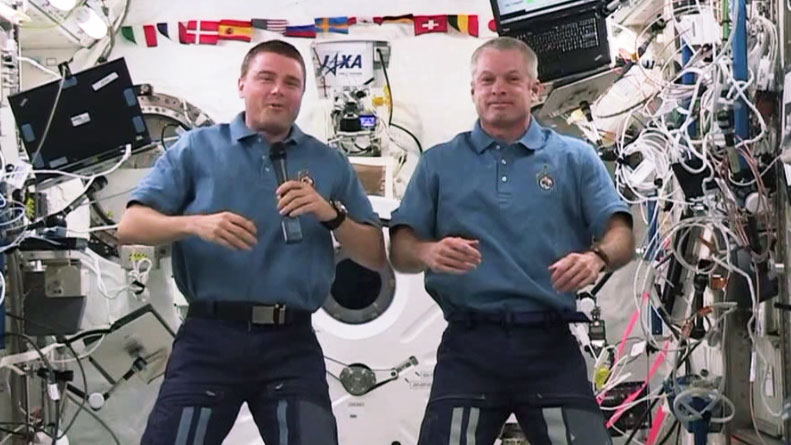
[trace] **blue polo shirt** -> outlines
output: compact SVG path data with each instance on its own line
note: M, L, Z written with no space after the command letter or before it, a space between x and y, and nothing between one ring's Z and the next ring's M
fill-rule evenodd
M556 292L551 283L550 265L570 253L586 251L594 239L602 237L611 216L617 212L629 213L629 208L619 197L604 165L592 147L580 140L562 135L541 126L534 118L522 138L510 145L495 140L484 132L477 122L472 132L461 133L452 140L427 150L417 166L399 208L393 213L390 224L391 231L400 225L410 226L421 239L437 241L450 235L479 240L482 259L480 266L467 274L455 275L427 271L425 275L426 291L438 302L446 316L456 311L509 312L559 310L575 310L575 294Z
M159 160L133 193L130 202L138 202L168 215L209 214L226 211L234 212L254 222L257 228L258 242L251 252L235 250L192 236L174 243L172 256L174 277L179 289L188 301L205 300L244 301L272 304L281 303L312 312L320 307L329 294L335 271L334 253L331 233L311 214L299 217L304 239L299 243L285 244L281 227L281 216L277 211L275 191L278 185L274 169L269 159L269 144L245 124L243 112L230 123L195 129L182 136ZM352 166L344 154L303 133L294 125L287 140L287 169L289 178L297 178L300 171L311 177L318 192L325 198L341 201L347 209L349 217L359 222L378 225L378 220Z

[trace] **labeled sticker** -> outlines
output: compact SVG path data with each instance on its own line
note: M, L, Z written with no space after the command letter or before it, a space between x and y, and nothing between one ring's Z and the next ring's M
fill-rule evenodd
M96 82L91 85L95 92L104 87L115 80L119 78L118 73L113 72Z
M88 112L84 112L86 113L79 114L71 117L71 121L73 126L76 127L83 125L91 121L91 120L90 116Z

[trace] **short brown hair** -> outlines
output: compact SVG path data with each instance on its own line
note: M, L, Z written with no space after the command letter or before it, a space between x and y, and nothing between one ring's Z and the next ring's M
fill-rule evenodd
M471 67L474 78L477 65L477 61L480 53L487 49L503 50L514 50L520 52L525 58L527 62L527 66L528 74L534 79L538 79L538 60L534 51L523 41L510 37L498 37L484 43L475 50L471 58Z
M242 62L241 69L241 77L246 76L250 65L257 55L261 53L274 53L298 61L302 69L303 77L303 88L305 87L306 79L306 68L304 60L299 52L293 45L281 40L269 40L257 44L250 49L245 56Z

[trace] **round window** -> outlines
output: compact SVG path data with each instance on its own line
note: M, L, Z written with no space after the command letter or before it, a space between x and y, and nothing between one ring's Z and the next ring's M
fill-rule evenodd
M367 323L376 319L386 311L392 303L395 292L395 275L389 265L384 269L376 271L364 267L346 256L342 250L336 256L336 268L335 279L323 308L330 316L339 321L349 324L360 324Z

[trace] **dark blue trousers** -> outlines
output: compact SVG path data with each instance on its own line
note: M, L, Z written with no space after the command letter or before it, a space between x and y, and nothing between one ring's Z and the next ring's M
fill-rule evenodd
M494 443L508 417L513 412L531 445L569 444L582 445L607 445L612 443L605 427L605 422L593 395L584 360L575 339L566 325L548 325L536 327L494 323L461 323L451 322L444 333L438 352L431 393L419 436L419 445L490 445Z
M266 445L337 445L337 431L328 393L323 355L309 320L289 325L274 326L188 317L177 333L162 385L141 441L142 445L188 445L221 444L234 424L242 403L246 402Z

